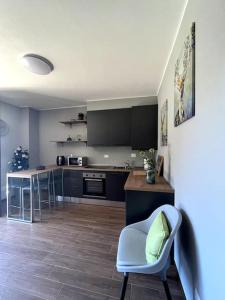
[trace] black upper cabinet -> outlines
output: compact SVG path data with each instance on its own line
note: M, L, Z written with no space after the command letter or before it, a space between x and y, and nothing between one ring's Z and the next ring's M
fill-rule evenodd
M110 110L91 111L87 112L87 132L88 146L130 146L130 142L131 136L130 127L131 113L130 109L114 109Z
M149 105L145 106L136 106L131 108L93 111L88 111L87 116L87 128L88 146L131 146L135 150L145 150L151 148L157 149L158 121L158 105Z
M147 106L138 106L132 107L131 112L132 110L131 117L131 143L132 149L137 150L146 150L150 148L153 148L157 149L158 131L158 105L149 105Z

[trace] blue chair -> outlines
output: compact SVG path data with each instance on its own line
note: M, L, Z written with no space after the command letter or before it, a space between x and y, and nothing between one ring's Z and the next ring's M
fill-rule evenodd
M167 297L167 299L171 299L171 295L169 289L167 281L167 271L169 267L171 262L170 251L176 234L180 226L182 221L182 217L180 212L174 207L170 205L163 205L154 211L149 218L143 221L126 226L122 231L120 235L118 247L117 258L117 262L116 266L118 272L124 272L124 279L120 299L123 300L125 296L129 273L154 274L158 274L160 277L163 283ZM160 256L156 262L150 265L146 260L145 252L146 240L149 229L153 221L160 211L164 213L167 219L168 223L170 227L170 235L165 244L162 251Z

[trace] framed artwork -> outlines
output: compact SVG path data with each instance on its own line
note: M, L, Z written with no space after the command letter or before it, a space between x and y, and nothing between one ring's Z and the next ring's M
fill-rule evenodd
M163 167L164 157L159 155L158 155L156 163L156 172L157 176L163 176Z
M161 146L167 146L168 142L168 100L166 100L163 105L161 109Z
M185 39L179 56L176 62L175 66L174 89L174 125L178 126L195 115L195 23L193 23L188 34Z

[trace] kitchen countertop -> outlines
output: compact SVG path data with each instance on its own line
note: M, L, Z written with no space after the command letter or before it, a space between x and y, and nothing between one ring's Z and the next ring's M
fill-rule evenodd
M69 170L85 171L87 172L91 171L104 172L126 172L130 173L124 187L125 190L141 191L154 192L174 193L174 190L166 180L162 177L156 176L156 184L150 184L146 183L146 176L144 171L139 168L135 168L134 170L128 169L122 168L124 167L102 166L76 167L77 166L65 166L49 165L43 170L30 169L11 173L7 173L7 177L20 178L30 178L33 176L50 171L53 171L58 169Z
M122 167L104 166L91 166L87 167L69 166L65 166L67 165L61 166L53 165L49 165L43 170L30 169L26 170L19 171L10 173L7 173L7 177L20 178L30 178L35 175L59 169L68 170L87 171L92 171L111 172L128 172L132 171L130 169L126 169Z
M125 190L130 191L128 190L135 191L155 192L172 193L174 193L174 190L170 185L165 179L166 178L162 177L156 176L156 183L154 184L150 184L146 183L146 175L141 174L141 172L133 170L129 175L124 187Z
M74 170L89 171L100 171L105 172L103 171L118 172L129 172L132 170L128 169L123 168L125 167L103 166L97 166L97 165L95 166L80 167L76 166L62 166L63 169L68 170Z

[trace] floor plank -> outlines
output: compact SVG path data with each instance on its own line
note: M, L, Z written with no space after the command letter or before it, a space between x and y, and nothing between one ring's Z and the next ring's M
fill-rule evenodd
M82 300L91 300L95 299L104 300L119 299L122 277L115 268L118 238L121 230L124 226L124 208L77 204L72 204L62 208L57 209L52 213L45 213L43 223L25 224L6 220L6 218L0 218L0 300L52 300L67 300L71 299ZM163 287L158 277L146 275L130 274L126 299L131 300L158 299L166 299ZM174 300L184 300L178 281L175 268L170 268L168 281Z

